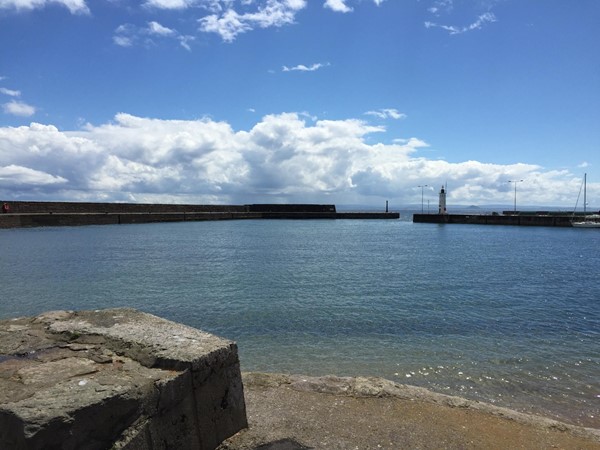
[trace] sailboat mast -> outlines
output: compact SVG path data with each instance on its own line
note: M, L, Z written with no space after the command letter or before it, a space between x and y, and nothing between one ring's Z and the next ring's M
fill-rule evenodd
M584 191L583 208L584 218L585 220L586 212L586 205L587 201L586 196L586 181L587 173L584 173Z

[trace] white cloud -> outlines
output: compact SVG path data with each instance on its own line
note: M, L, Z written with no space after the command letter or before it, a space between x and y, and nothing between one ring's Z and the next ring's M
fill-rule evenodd
M398 138L393 140L394 143L404 145L409 144L409 146L416 149L429 147L429 144L424 141L414 137L412 137L408 139L402 138Z
M148 0L145 4L145 6L153 8L173 10L184 9L188 8L192 6L196 3L194 0Z
M438 15L442 12L446 12L446 13L450 12L453 8L453 0L437 0L433 2L432 6L428 8L428 11L433 14Z
M182 47L189 51L191 51L191 47L192 46L188 45L196 39L194 36L184 35L178 35L177 38L179 42Z
M13 101L3 104L3 109L6 114L9 114L24 117L32 116L36 112L36 108L23 102L13 100Z
M303 65L302 64L291 67L285 66L281 67L283 72L298 71L309 71L307 72L315 71L322 68L331 65L328 63L316 63L309 66Z
M117 45L123 47L132 47L138 45L144 45L150 47L155 44L154 39L176 39L182 47L189 51L191 50L190 44L196 37L180 34L175 30L164 26L156 21L149 21L146 27L141 28L131 24L124 24L117 27L113 36L113 42Z
M324 7L332 10L336 12L346 13L354 11L352 10L354 9L345 4L347 0L325 0Z
M238 13L233 10L227 10L223 15L214 14L203 18L199 20L200 26L200 30L204 32L211 32L219 34L224 42L233 42L238 35L244 33L253 29L252 25L241 17Z
M51 4L58 4L65 7L73 14L89 14L89 9L84 0L0 0L0 9L14 9L18 11L25 10L41 9Z
M305 8L307 3L306 0L267 0L261 2L257 5L253 2L242 2L244 6L252 6L257 8L249 12L239 13L230 6L230 2L223 1L222 3L227 6L224 12L215 10L214 14L209 15L199 19L200 31L205 32L218 33L225 42L231 42L235 40L238 35L258 28L280 27L294 23L297 12Z
M504 165L474 161L452 162L425 158L420 153L429 145L420 138L396 139L391 145L375 140L386 128L355 119L341 120L319 120L296 112L265 116L248 130L235 130L227 123L205 119L192 121L145 118L124 114L117 114L112 122L96 126L89 124L77 131L60 131L54 126L34 123L21 127L0 127L0 197L43 199L153 201L235 203L283 201L296 202L369 203L388 199L397 204L419 203L421 192L414 187L424 184L436 187L448 182L450 210L453 204L512 203L512 189L507 179L525 179L519 186L519 199L525 204L573 206L581 183L581 176L574 176L566 171L547 171L539 166L519 163ZM600 198L600 183L588 183L589 198Z
M149 34L152 34L162 36L171 36L177 33L173 30L169 28L165 27L159 23L155 21L152 21L148 23L148 30Z
M123 47L132 47L134 44L134 40L130 37L122 35L114 35L113 38L113 42L117 45Z
M124 47L129 47L133 46L137 39L138 32L136 27L130 24L122 24L115 30L115 34L113 36L113 41L116 45Z
M427 28L440 28L444 30L449 32L449 34L453 35L465 33L474 30L478 30L482 28L484 24L496 22L497 20L494 14L490 12L488 12L479 16L476 21L469 25L461 27L446 25L441 25L433 22L427 21L423 24Z
M325 8L330 9L335 12L346 13L351 13L354 9L347 5L352 0L325 0L323 6ZM373 0L373 2L376 6L380 6L385 0Z
M67 180L59 176L54 176L45 172L31 169L30 168L14 165L9 165L4 167L0 166L0 188L4 187L25 186L35 186L35 187L52 185L66 183Z
M14 97L19 97L21 94L21 92L17 90L12 90L5 88L0 88L0 94L2 94Z
M371 115L383 119L387 119L389 118L398 120L406 118L406 114L400 112L396 109L390 108L382 109L374 111L369 111L364 114L367 115Z

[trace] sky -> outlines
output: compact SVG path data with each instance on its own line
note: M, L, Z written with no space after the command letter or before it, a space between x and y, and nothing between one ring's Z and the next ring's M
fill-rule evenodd
M422 198L435 204L440 187L447 186L449 211L453 205L513 205L516 187L518 205L582 207L581 181L586 172L588 208L600 207L600 6L599 0L207 0L0 0L0 200L47 200L232 204L293 202L380 206L388 200L392 208L420 204Z

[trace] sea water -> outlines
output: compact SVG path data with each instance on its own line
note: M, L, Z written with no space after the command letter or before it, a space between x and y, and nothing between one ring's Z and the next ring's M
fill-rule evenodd
M375 376L587 426L600 426L600 230L462 225L415 224L406 220L257 220L43 228L0 230L0 318L33 315L49 310L133 307L232 339L238 342L242 370L316 375Z

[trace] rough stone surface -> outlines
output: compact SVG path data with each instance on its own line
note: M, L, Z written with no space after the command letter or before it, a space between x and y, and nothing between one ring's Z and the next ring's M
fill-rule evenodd
M54 311L34 317L0 321L0 449L81 449L214 449L221 442L247 425L243 392L236 345L231 342L183 325L130 309L113 309L98 311Z
M232 450L377 449L555 449L600 449L600 430L579 427L482 403L434 393L422 388L401 385L380 378L310 377L276 374L244 373L244 381L249 427L223 442L218 450Z

